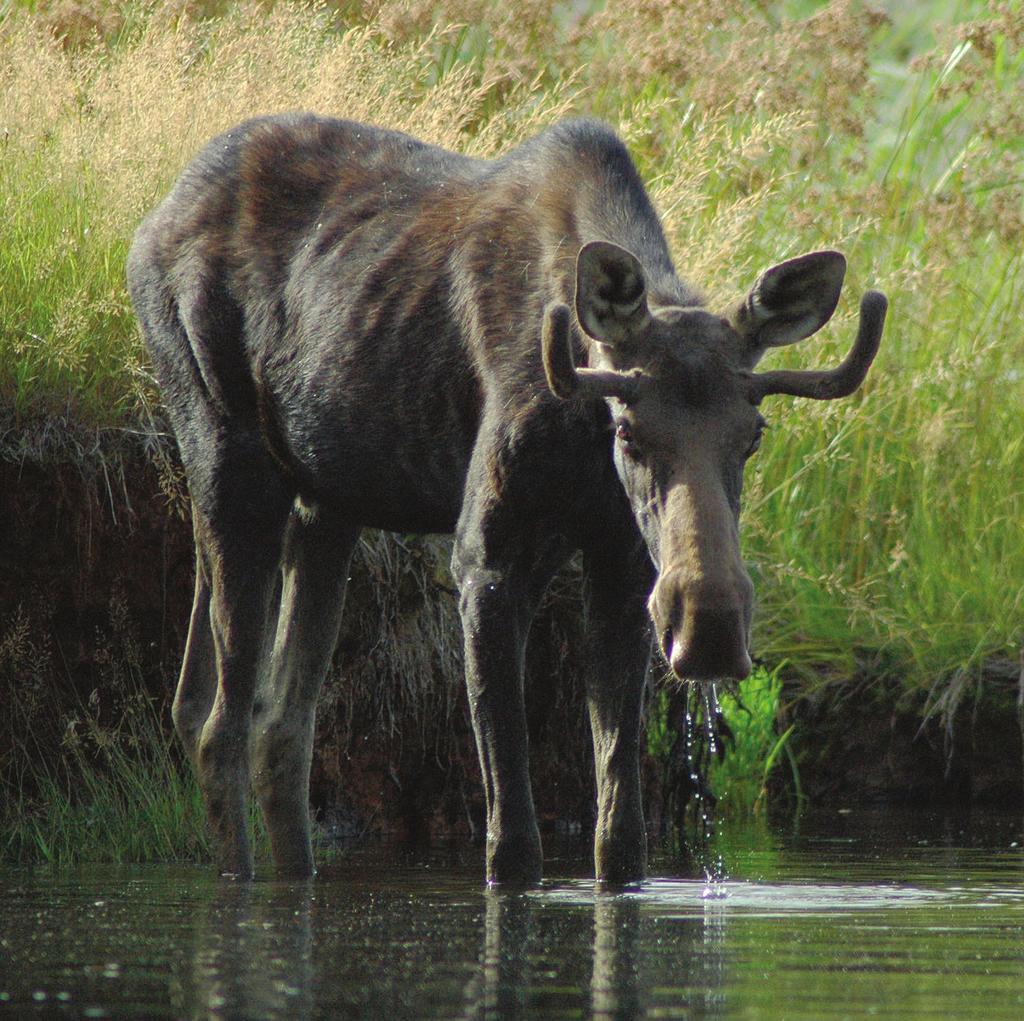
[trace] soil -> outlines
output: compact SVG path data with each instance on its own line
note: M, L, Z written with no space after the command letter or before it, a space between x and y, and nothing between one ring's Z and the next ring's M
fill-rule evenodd
M894 677L865 675L826 687L811 697L794 688L789 693L788 723L795 723L801 784L812 803L822 805L881 803L963 809L972 805L1019 810L1024 806L1024 707L1020 702L1024 689L1024 663L993 659L971 677L945 679L934 689L945 694L944 703L924 692L910 693Z
M33 733L34 755L60 756L65 727L83 708L109 720L132 687L140 686L168 708L185 636L194 580L191 528L172 464L138 450L87 466L0 462L0 561L5 569L0 590L0 685L10 724L0 730L0 763L8 778L23 775L24 733ZM440 541L373 536L355 564L342 636L320 704L311 797L321 824L339 836L376 832L431 836L479 833L484 818L479 774L461 679L456 601L444 576L445 547ZM803 787L814 803L883 802L1022 805L1022 767L1019 665L996 664L968 690L944 723L937 714L923 724L924 698L910 699L896 682L868 676L826 686L813 698L793 690L784 723L797 722L793 743ZM572 572L557 583L531 634L527 691L535 795L544 829L587 832L593 824L593 778L589 735L572 650L580 639L580 607ZM645 799L654 829L661 821L666 771L659 761L644 762Z

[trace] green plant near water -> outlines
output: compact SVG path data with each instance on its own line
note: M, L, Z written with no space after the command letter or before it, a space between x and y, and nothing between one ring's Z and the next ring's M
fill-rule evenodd
M801 799L799 771L787 745L794 729L792 724L779 733L778 722L782 699L781 668L770 671L758 665L749 678L739 683L735 692L725 691L719 695L720 707L731 734L724 757L711 759L709 780L721 810L727 815L762 812L766 806L770 776L778 767L787 767L797 802Z
M208 860L200 793L190 771L185 767L156 706L140 693L126 709L116 729L101 728L86 706L80 719L68 722L65 744L66 754L59 772L37 770L23 785L8 784L0 830L3 840L0 857L7 862L65 866L85 861L127 863L155 861Z
M595 113L614 122L630 145L660 209L680 268L720 307L740 294L764 265L815 247L841 247L850 259L849 283L834 326L815 339L772 357L777 365L834 364L849 344L858 293L870 285L887 290L892 313L878 364L856 398L823 406L774 399L765 411L774 427L748 473L743 532L759 598L755 650L809 690L883 667L913 693L980 670L987 659L1020 656L1024 615L1024 337L1024 126L1019 99L1024 78L1024 13L1018 5L932 0L885 20L857 1L641 3L589 8L530 0L512 14L483 0L390 0L336 5L116 5L100 1L72 6L44 3L0 5L0 456L41 459L117 456L108 438L149 426L154 400L124 289L123 262L134 226L206 138L246 116L299 105L388 124L475 155L492 155L567 113Z
M702 804L693 805L697 831L714 828L714 821L725 817L742 819L763 814L766 809L771 775L782 766L798 808L803 800L798 765L788 745L794 729L793 724L780 731L778 722L783 710L783 664L771 671L758 664L749 677L730 688L679 687L674 679L665 679L651 703L647 725L647 751L656 760L666 765L666 784L679 784L686 793L675 794L677 802L688 800L700 802L709 794L715 806L710 814ZM682 805L676 805L674 823L680 825ZM708 816L700 826L701 814Z
M14 751L0 762L0 861L61 867L86 862L124 863L210 860L200 790L169 724L169 700L153 698L145 689L135 628L126 602L117 598L111 602L107 623L95 633L96 660L103 665L99 685L88 697L54 712L59 700L41 687L51 653L48 643L32 634L26 614L19 613L0 637L0 687L11 710L6 717L3 747ZM269 843L254 804L251 819L258 859L269 860ZM48 753L47 743L53 740L55 731L64 754L55 762Z
M141 673L139 644L126 600L119 598L111 601L108 618L94 633L93 660L97 666L96 687L84 698L61 699L49 685L54 649L48 636L40 637L32 627L29 613L21 609L0 631L0 686L6 707L0 764L0 860L21 864L71 865L82 861L130 862L208 859L209 855L199 788L171 732L168 704L146 692ZM50 748L57 743L62 754L54 760Z
M103 664L102 686L78 703L55 714L54 692L41 689L51 651L32 634L25 614L19 614L0 638L0 676L8 703L3 747L12 749L0 770L0 861L63 866L83 861L127 862L205 859L208 855L199 790L167 725L168 707L145 693L139 670L138 647L124 602L113 604L107 628L97 631L98 658ZM64 754L55 762L48 753L47 743L58 739Z

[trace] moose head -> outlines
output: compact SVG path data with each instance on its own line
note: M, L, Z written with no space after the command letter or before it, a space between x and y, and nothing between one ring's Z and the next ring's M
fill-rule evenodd
M764 271L746 297L719 316L702 307L659 304L652 299L641 263L631 252L603 240L583 246L576 263L575 317L590 342L588 367L574 366L570 308L559 302L546 307L543 328L543 359L549 387L558 398L601 397L608 401L614 424L614 465L658 573L648 608L664 655L677 677L689 679L745 678L752 667L748 648L754 588L741 560L738 525L744 466L758 448L766 422L759 409L765 396L780 394L826 400L848 396L862 383L879 346L887 307L885 295L869 290L861 300L859 329L853 348L841 365L831 371L753 371L766 349L791 344L812 335L832 317L840 295L847 262L839 252L819 251L789 260Z

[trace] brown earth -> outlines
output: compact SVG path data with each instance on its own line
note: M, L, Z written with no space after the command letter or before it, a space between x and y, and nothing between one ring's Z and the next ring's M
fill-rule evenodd
M7 784L27 774L19 755L59 757L67 723L86 706L99 718L112 719L129 690L140 687L163 702L165 718L184 641L192 590L193 558L190 528L173 461L135 449L85 465L0 462L0 692L8 724L0 728L0 769ZM481 787L461 677L461 641L444 540L368 534L354 566L343 630L319 707L317 747L312 776L312 800L322 825L339 836L383 831L413 836L470 834L483 820ZM813 699L794 690L784 723L797 722L794 741L804 791L818 804L878 801L942 804L991 803L1009 806L1022 803L1020 666L999 663L972 685L962 683L946 729L937 714L922 726L923 698L910 699L895 682L870 676L828 686ZM544 828L585 833L593 824L593 780L589 736L572 650L581 639L577 580L572 569L556 582L531 636L527 692L535 794ZM661 823L668 783L663 764L645 761L645 798L654 828Z
M787 722L797 724L801 782L812 803L826 805L879 802L948 808L976 805L1014 809L1024 808L1024 702L1024 664L997 658L974 674L942 679L931 698L927 692L908 693L894 677L867 673L853 680L827 687L810 697L792 690Z
M187 628L194 571L191 529L172 465L134 452L88 466L0 462L0 556L6 582L0 585L0 697L8 708L8 726L0 727L0 766L6 779L28 775L17 759L27 753L59 758L67 724L85 712L109 724L129 692L140 687L162 703L165 722ZM325 827L336 833L392 832L411 835L468 834L483 820L482 794L461 674L461 641L444 540L367 534L353 566L342 633L318 709L318 737L312 775L312 800ZM532 678L527 691L536 795L542 823L549 828L588 828L592 812L593 775L580 689L567 656L580 613L570 576L558 583L535 627L529 658Z

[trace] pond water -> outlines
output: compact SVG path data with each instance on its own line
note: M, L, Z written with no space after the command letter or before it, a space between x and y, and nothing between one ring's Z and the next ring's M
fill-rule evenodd
M725 878L715 883L683 875L671 856L654 857L652 879L636 892L595 893L579 848L549 850L545 886L523 895L485 891L480 850L467 847L413 850L377 845L353 851L310 883L223 883L201 866L89 867L67 872L0 870L0 1017L309 1019L314 1018L616 1018L831 1019L1024 1019L1024 855L1021 817L950 820L855 812L720 834L714 853L724 862Z

